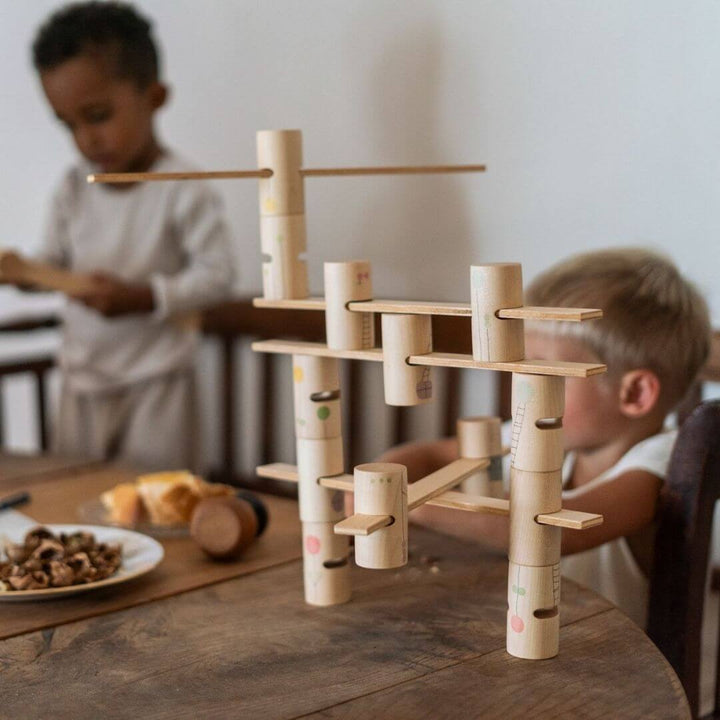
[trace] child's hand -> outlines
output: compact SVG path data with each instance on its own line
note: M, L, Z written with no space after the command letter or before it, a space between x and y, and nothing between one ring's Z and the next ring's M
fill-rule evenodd
M142 285L129 285L115 277L104 273L94 273L90 276L91 282L89 289L73 294L73 298L107 317L113 317L125 314L151 312L154 308L154 301L151 287Z

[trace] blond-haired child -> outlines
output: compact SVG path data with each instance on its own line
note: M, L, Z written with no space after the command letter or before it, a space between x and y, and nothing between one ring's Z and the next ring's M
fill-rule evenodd
M565 448L563 508L603 514L604 524L586 531L562 533L562 574L602 593L644 627L648 592L647 577L652 556L655 512L677 432L664 430L664 420L683 397L708 354L709 322L705 301L668 258L644 249L616 249L579 254L551 268L528 286L527 305L603 308L603 319L582 323L527 323L526 328L526 356L530 358L606 363L608 374L582 379L569 378L566 383L566 407L563 422ZM412 513L409 519L448 534L484 542L498 549L508 549L508 518L457 512L425 505ZM457 439L451 438L436 442L407 444L388 451L381 460L407 464L409 480L415 480L458 458Z

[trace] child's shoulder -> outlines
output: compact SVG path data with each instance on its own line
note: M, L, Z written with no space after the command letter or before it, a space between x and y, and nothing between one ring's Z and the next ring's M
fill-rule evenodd
M677 429L669 429L640 441L631 448L625 454L612 469L612 474L615 475L632 470L644 470L656 476L665 479L670 460L677 436Z

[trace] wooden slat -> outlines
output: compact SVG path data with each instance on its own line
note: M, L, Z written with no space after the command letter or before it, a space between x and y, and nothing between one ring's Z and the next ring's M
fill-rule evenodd
M475 369L486 369L499 371L570 377L587 377L605 372L607 368L604 364L594 364L560 361L530 360L521 360L510 362L489 362L475 361L471 355L451 353L429 353L422 355L414 355L409 357L409 364L424 366L453 367Z
M456 316L471 316L471 308L469 304L463 303L435 302L375 299L367 301L347 303L350 311L363 312L395 313L421 315Z
M425 503L429 505L467 511L504 516L509 516L509 500L468 494L456 491L449 491Z
M268 478L298 483L298 474L296 466L284 463L273 463L266 465L258 466L256 470L257 476Z
M557 512L540 514L536 517L536 521L540 524L572 529L581 530L597 526L603 523L603 516L584 512L563 509Z
M367 536L378 530L391 524L393 520L392 516L386 515L377 515L355 514L335 524L334 529L335 534L358 536Z
M309 297L300 299L277 299L255 298L252 301L253 306L260 308L264 308L298 310L307 310L324 311L326 307L325 299L321 297Z
M348 302L348 309L355 312L368 312L444 316L459 316L470 317L472 313L470 303L432 302L405 300L375 299L367 301ZM548 307L528 306L498 310L497 315L503 319L544 320L551 321L580 322L602 317L602 309L582 308ZM320 297L311 297L302 299L272 300L261 298L253 299L254 306L262 308L271 308L298 309L324 311L326 306L325 298Z
M320 478L318 482L321 486L332 489L341 490L347 492L354 492L354 476L347 474Z
M524 306L519 308L501 309L496 313L499 318L506 319L541 320L554 321L577 322L601 318L603 314L602 309Z
M473 472L488 467L491 462L487 459L471 459L461 458L409 485L408 490L408 510L412 510L431 499L440 495L447 490L456 485Z
M363 350L339 350L329 349L326 344L300 341L269 340L251 343L253 351L280 354L294 354L370 361L382 362L383 358L382 349L378 348Z

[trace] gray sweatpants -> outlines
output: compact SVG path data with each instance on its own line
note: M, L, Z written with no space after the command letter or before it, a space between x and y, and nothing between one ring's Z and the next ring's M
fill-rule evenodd
M197 406L194 370L182 370L115 390L89 393L79 393L72 390L63 381L58 414L54 428L53 447L60 454L117 462L139 470L196 469L198 450Z

